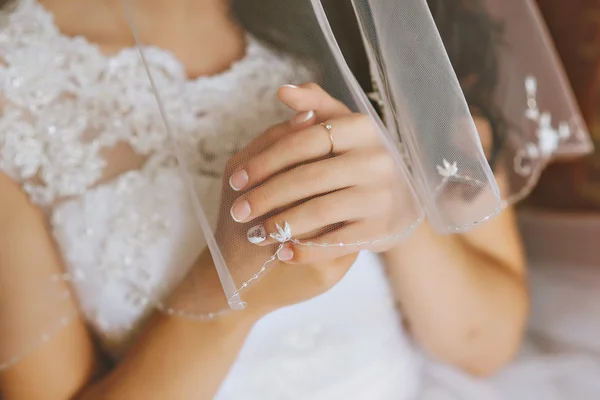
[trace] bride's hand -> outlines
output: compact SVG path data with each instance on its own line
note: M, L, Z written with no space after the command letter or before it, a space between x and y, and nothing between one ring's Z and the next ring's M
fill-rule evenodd
M229 273L247 305L261 314L310 299L329 290L343 277L353 263L359 250L385 251L397 243L393 240L380 240L403 230L397 225L406 211L401 204L404 191L399 183L396 164L384 146L374 122L368 116L355 114L316 85L307 84L300 87L283 86L279 92L280 100L298 113L296 117L270 129L233 157L226 168L219 221L215 235ZM194 268L198 279L187 278L178 292L177 308L184 307L199 294L205 309L213 311L224 305L223 292L209 253L205 252L198 265L212 268ZM331 246L305 245L307 241L318 243L361 243L361 245ZM262 278L256 289L245 290L258 275ZM261 272L267 264L271 269L266 275ZM331 125L331 139L327 128L320 124Z
M230 189L240 192L230 210L231 218L247 231L248 240L258 246L266 246L283 243L277 254L280 261L291 264L312 264L334 259L365 249L376 251L384 251L394 244L394 240L378 241L395 233L400 197L396 164L384 145L374 122L369 116L353 113L344 105L330 96L316 84L306 84L299 87L285 86L279 90L280 100L298 113L294 119L269 130L232 159L228 168ZM334 244L349 244L361 242L361 245L331 246L306 245L306 242Z

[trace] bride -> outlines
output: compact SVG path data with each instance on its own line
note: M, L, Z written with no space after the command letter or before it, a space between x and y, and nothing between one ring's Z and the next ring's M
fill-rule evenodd
M140 77L146 75L129 31L118 1L25 0L6 5L0 41L3 106L0 134L0 282L11 282L0 293L0 395L1 399L240 399L410 399L418 392L423 359L413 341L432 357L478 376L490 375L510 361L520 346L528 305L524 262L512 209L465 233L441 236L425 222L407 240L360 252L285 245L276 253L280 264L262 279L246 309L200 322L153 312L153 305L118 278L124 274L138 275L151 293L173 284L179 272L193 263L200 273L207 298L221 289L212 259L203 242L182 179L174 165L161 163L169 138ZM224 0L131 1L139 36L147 44L146 59L151 68L161 72L160 85L173 89L164 99L177 114L176 129L200 152L202 172L192 178L205 194L224 192L236 198L231 207L219 210L218 201L206 212L231 232L241 225L248 235L229 237L224 251L233 255L240 246L273 244L266 232L277 232L273 211L302 199L327 194L287 210L284 218L297 232L310 233L327 223L357 221L374 236L385 234L381 224L399 210L393 198L389 155L376 144L374 129L365 117L354 113L310 80L316 79L299 59L281 54L262 34L265 30ZM493 57L485 41L480 42L481 70L460 67L461 50L449 51L469 98L469 82L477 81L470 97L477 120L478 129L490 161L497 155L497 122L485 107L495 78L486 79L485 60ZM60 305L65 316L78 307L82 312L73 320L63 319L58 330L45 332L38 346L33 339L48 323L40 277L60 274L72 282L76 296ZM454 1L445 6L429 4L443 29L445 11L483 20L471 31L460 31L457 46L472 37L491 37L482 14ZM348 43L361 40L357 30L348 29ZM358 63L354 74L364 77L369 71ZM330 162L306 162L331 154ZM497 179L501 187L507 184L499 171ZM344 202L334 197L344 187ZM340 16L352 9L338 5Z

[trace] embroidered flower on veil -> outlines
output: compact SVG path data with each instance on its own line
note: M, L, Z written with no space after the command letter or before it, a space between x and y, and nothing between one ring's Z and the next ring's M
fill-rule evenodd
M524 113L525 118L529 120L535 124L535 138L526 142L524 146L518 150L514 159L514 167L516 172L523 176L529 176L534 170L533 161L541 159L545 160L551 157L557 150L562 142L570 139L573 135L573 131L572 124L566 121L560 121L557 127L553 126L551 113L548 111L540 111L537 100L537 92L538 88L537 79L532 76L527 76L525 80L526 101L527 107Z
M568 139L571 135L571 128L567 122L561 121L556 129L552 124L552 117L551 113L547 111L541 112L538 107L537 100L537 82L536 78L532 76L528 76L525 80L525 86L527 98L527 108L525 111L525 117L535 123L537 126L536 134L537 138L537 143L530 142L526 146L526 151L530 158L549 157L557 150L561 140Z
M445 159L443 159L443 167L438 165L437 170L440 175L445 178L449 178L453 177L458 173L458 169L457 162L455 162L451 163Z
M557 148L560 140L558 131L552 127L551 113L547 112L541 114L539 121L538 136L539 143L538 144L540 151L542 155L549 155L553 153Z
M281 243L285 243L291 240L292 240L292 236L291 227L287 221L286 221L283 228L278 224L276 224L276 227L278 231L278 233L271 233L270 236L275 240L276 240Z

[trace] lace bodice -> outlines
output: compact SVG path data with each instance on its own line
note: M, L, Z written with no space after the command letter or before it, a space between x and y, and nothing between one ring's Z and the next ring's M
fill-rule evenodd
M1 69L0 87L4 96L3 113L0 137L1 149L0 168L13 178L25 184L25 188L39 205L48 206L60 198L83 195L88 189L131 167L120 160L128 152L149 170L163 165L172 156L168 138L154 95L137 49L127 48L111 56L104 56L98 47L81 37L72 38L62 35L54 24L52 16L33 0L21 1L17 10L7 15L8 23L0 34L0 53L4 63ZM219 176L227 160L259 133L290 115L288 110L273 98L277 87L285 82L309 80L308 72L295 63L274 53L249 36L246 56L220 75L188 80L183 66L171 53L154 47L145 48L145 55L165 105L170 125L180 141L196 150L187 153L197 171L211 177ZM247 107L249 101L261 104L260 109Z

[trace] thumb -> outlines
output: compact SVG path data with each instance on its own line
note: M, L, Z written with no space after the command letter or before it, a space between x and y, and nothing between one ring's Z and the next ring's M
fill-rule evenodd
M281 102L297 112L315 111L318 123L328 120L352 113L343 103L329 95L328 93L315 83L307 83L299 86L291 85L285 85L281 87L278 92L278 96Z

